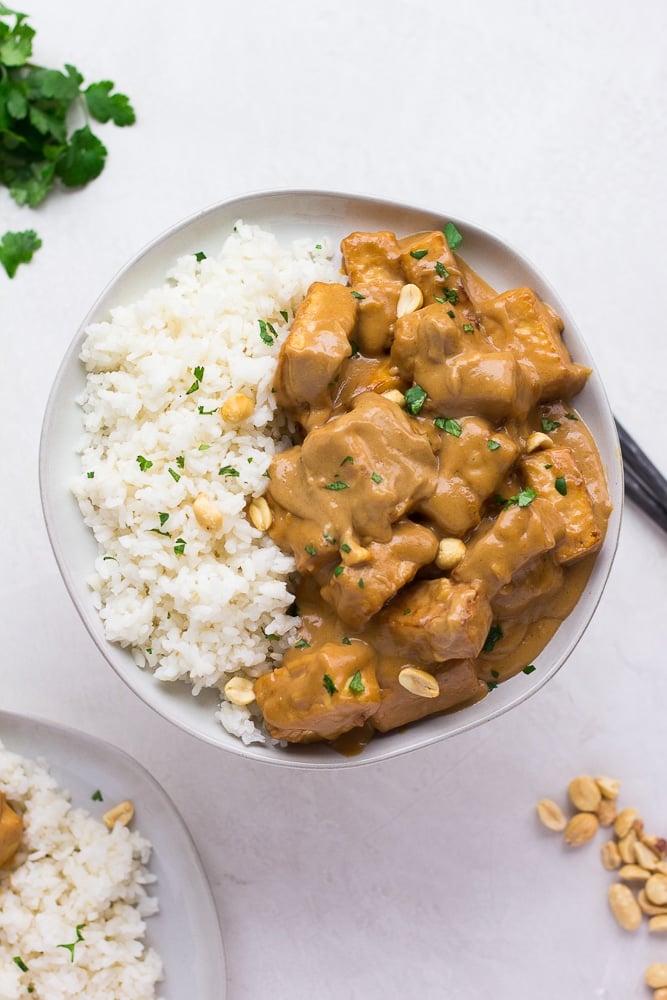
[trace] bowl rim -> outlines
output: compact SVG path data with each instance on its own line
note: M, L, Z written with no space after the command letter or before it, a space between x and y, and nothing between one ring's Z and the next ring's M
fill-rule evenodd
M622 465L617 432L606 391L579 328L557 292L531 260L495 233L461 216L377 197L332 190L279 188L258 190L217 201L173 223L144 244L107 282L78 326L57 369L45 406L40 436L38 468L41 507L49 540L61 577L82 622L102 656L128 687L147 705L165 719L196 738L247 759L293 768L332 769L368 765L403 755L469 731L509 712L545 686L567 661L584 634L602 598L618 546L624 500ZM555 660L516 693L480 716L463 719L456 726L426 734L424 720L400 730L376 736L361 754L348 757L335 753L325 744L310 744L276 748L267 742L247 744L229 734L217 723L221 739L179 718L152 699L115 660L121 647L100 635L99 623L86 613L77 593L77 582L60 540L57 497L53 495L52 454L51 441L61 403L60 392L64 378L77 360L86 329L121 283L154 255L158 256L170 242L223 213L241 218L250 204L256 207L283 201L335 202L388 214L403 213L433 218L435 224L450 219L468 238L478 238L533 275L541 297L548 296L563 318L568 335L578 341L577 359L592 368L589 384L596 397L597 413L602 419L606 436L608 465L605 470L613 506L607 534L586 587L578 602L579 623ZM465 709L430 717L439 721L461 716ZM92 534L80 515L81 531ZM399 733L404 737L399 744L390 737ZM510 678L498 688L504 688L516 678ZM145 673L135 664L136 675ZM488 697L476 704L487 704Z

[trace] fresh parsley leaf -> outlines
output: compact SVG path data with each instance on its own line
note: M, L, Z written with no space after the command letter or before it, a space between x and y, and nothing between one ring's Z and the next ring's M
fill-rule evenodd
M522 507L526 507L535 499L537 495L536 491L529 487L527 487L503 503L503 508L506 509L515 505Z
M74 132L71 136L69 142L64 151L56 161L56 174L67 187L78 187L83 186L98 177L104 167L107 154L107 150L101 140L95 136L87 124Z
M421 259L428 254L428 249L420 249L418 250L414 250L410 251L410 256L417 260Z
M114 86L112 81L105 80L89 85L83 92L89 112L93 118L102 123L112 120L115 125L122 127L132 125L136 120L136 114L127 96L121 93L112 93Z
M172 467L168 467L168 473L171 475L175 482L179 481L181 477L180 474L175 471Z
M528 675L535 671L536 669L535 665L534 664L530 664L521 669L523 673Z
M24 973L28 971L28 967L20 956L14 956L12 960L18 967Z
M344 566L339 564L334 568L333 572L333 576L336 577L340 576L344 571Z
M219 469L218 475L234 477L239 477L240 475L239 471L230 465L226 465Z
M443 279L448 278L450 273L443 263L441 261L437 261L434 267L436 274Z
M314 557L317 553L317 551L316 547L311 544L307 544L304 548L307 554Z
M492 651L499 640L503 638L504 633L500 624L492 624L487 635L487 637L482 648L482 652L488 652Z
M22 264L30 262L35 252L42 246L42 242L33 229L17 232L5 232L0 243L0 262L10 278L14 277L18 268Z
M541 420L542 431L547 434L553 432L561 426L560 422L549 419L550 418L543 417Z
M487 439L487 446L488 450L493 451L497 450L501 447L499 442L493 439Z
M294 648L299 649L306 648L310 648L310 645L307 640L302 638L295 643Z
M468 323L464 323L463 326L463 331L467 333L474 333L475 328L474 324Z
M566 496L568 491L567 484L565 477L560 476L555 479L554 485L557 491L561 496Z
M351 293L354 298L358 300L362 300L366 297L365 296L355 290L352 290Z
M436 417L433 422L435 426L449 434L456 437L461 437L462 433L462 427L459 422L452 418Z
M160 526L163 527L166 522L169 518L169 513L163 512L159 512L159 516Z
M262 341L268 345L273 345L274 341L274 338L269 331L266 321L259 319L258 321L259 331L260 337Z
M417 415L421 410L427 398L427 392L420 386L416 383L406 391L404 395L405 403L405 407L408 412L413 415Z
M199 263L206 259L207 259L207 255L202 251L199 251L194 254L195 258L195 260Z
M74 963L74 950L77 943L84 940L84 939L81 933L82 929L87 925L84 924L80 924L76 926L75 932L76 934L76 939L74 942L67 944L60 944L56 947L67 949L70 953L70 961Z
M371 472L371 478L374 483L378 484L382 482L383 481L383 477L374 471L372 474Z
M362 680L361 671L356 671L353 675L348 686L350 691L356 694L362 694L365 690L365 686Z
M328 674L324 674L322 680L325 688L329 695L334 695L337 691L336 686L332 678Z
M173 549L175 554L180 555L184 553L186 545L186 541L181 537L179 537L174 545Z
M153 466L153 462L147 459L143 455L139 455L135 458L142 472L146 471Z
M91 796L91 800L96 801L103 801L103 797L101 792L98 788Z
M348 488L348 484L341 481L337 480L326 485L325 488L329 490L335 491L339 491Z
M453 252L459 249L464 239L453 222L449 221L444 228L444 234L449 247Z

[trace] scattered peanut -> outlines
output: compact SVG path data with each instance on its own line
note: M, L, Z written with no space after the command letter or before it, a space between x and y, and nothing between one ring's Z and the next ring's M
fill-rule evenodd
M530 453L538 450L542 450L550 448L553 446L553 441L547 434L540 432L534 432L529 435L526 441L525 452Z
M440 692L438 681L433 675L428 672L412 666L406 666L399 672L398 679L402 687L416 696L428 698L434 698L438 696Z
M635 861L644 868L650 871L655 870L658 863L658 857L646 844L641 841L637 841L634 845Z
M199 492L193 503L193 509L196 519L201 526L208 531L217 532L221 529L223 522L222 513L215 503L210 500L206 493Z
M237 706L246 706L250 704L255 700L253 680L240 676L236 676L229 679L224 687L224 693L228 701Z
M667 905L667 876L659 873L655 873L650 876L645 885L645 890L648 900L655 905L659 906L663 906Z
M343 538L343 544L341 547L341 562L347 565L357 565L369 561L371 555L370 550L362 546L350 535L346 534Z
M564 840L566 844L573 847L580 846L590 841L597 831L599 827L599 822L596 814L585 812L581 812L574 815L567 824L564 831Z
M403 406L405 403L405 399L404 394L397 389L391 389L382 393L382 396L390 401L395 403L400 406Z
M457 538L452 538L446 537L439 542L438 551L435 559L435 563L438 568L446 571L453 569L459 564L465 555L466 551L466 546L464 542Z
M644 834L641 839L643 844L647 846L656 854L658 858L663 859L667 856L667 840L653 835L648 835Z
M398 318L418 310L423 305L423 294L420 288L416 284L408 283L402 287L397 303L396 314Z
M616 818L616 804L615 800L604 798L602 798L597 809L597 814L600 821L600 825L606 827L612 826Z
M667 914L667 906L658 906L650 902L650 901L646 895L645 889L641 889L638 894L638 903L644 914L651 916Z
M638 865L631 864L627 864L622 866L618 872L618 875L620 879L626 882L634 882L645 883L649 877L649 873L643 868Z
M655 989L667 987L667 963L653 963L646 969L645 978L646 984L650 987Z
M571 801L575 808L583 812L595 812L599 806L601 801L601 792L595 781L590 777L586 775L581 775L571 781L568 787L568 793Z
M667 914L665 914L652 916L648 921L648 928L649 932L658 933L663 933L667 932Z
M619 812L614 823L614 831L617 837L621 839L629 833L638 814L636 809L632 808L627 808Z
M267 501L264 497L260 497L251 501L248 510L248 516L253 526L261 531L267 531L273 521L273 516Z
M632 828L625 836L618 840L618 847L621 857L626 864L630 864L635 862L635 848L637 841L637 836L634 830Z
M605 869L611 871L621 867L622 861L615 841L608 841L603 844L600 851L602 863Z
M629 931L635 930L641 924L642 914L636 899L629 887L622 883L614 883L609 887L608 894L609 904L613 914L620 926Z
M127 800L118 804L105 812L102 818L106 826L111 830L117 823L123 826L127 826L131 821L134 815L134 808L131 801Z
M599 776L594 779L604 799L614 800L618 797L620 790L620 782L616 779L605 776Z
M667 1000L667 987L662 987L655 990L653 994L653 1000Z
M549 799L542 799L537 805L537 813L540 820L544 826L553 831L560 832L564 830L567 824L566 818L559 806L553 801Z
M255 405L253 399L243 393L236 393L226 399L221 408L221 414L224 420L229 423L236 424L240 423L247 419L252 413Z

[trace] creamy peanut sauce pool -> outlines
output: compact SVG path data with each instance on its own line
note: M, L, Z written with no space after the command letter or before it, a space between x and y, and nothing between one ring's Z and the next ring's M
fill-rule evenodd
M528 287L497 293L452 250L444 232L434 231L397 238L392 232L352 233L340 244L348 285L314 282L298 311L281 351L274 385L277 402L295 423L295 445L273 459L266 498L272 514L271 536L297 562L296 606L303 623L299 638L279 667L255 681L255 695L269 733L288 742L336 741L349 746L435 713L455 710L483 699L496 684L528 667L576 604L603 540L611 508L603 469L593 438L571 405L591 371L573 362L563 342L561 318ZM453 245L460 235L449 226Z

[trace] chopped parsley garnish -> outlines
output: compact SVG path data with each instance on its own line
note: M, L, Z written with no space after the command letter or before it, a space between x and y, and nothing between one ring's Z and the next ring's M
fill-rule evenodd
M177 483L181 478L180 474L176 472L173 468L169 467L168 468L168 472Z
M553 468L552 463L545 463L544 466L545 470L546 468L547 470Z
M522 669L523 673L528 675L535 671L536 668L534 664L530 664L526 666Z
M407 615L411 613L411 608L405 608L403 611L403 616Z
M427 398L427 393L422 387L416 384L409 388L404 395L405 402L407 411L413 415L417 415L421 410Z
M459 422L452 418L436 417L433 422L436 427L455 437L461 437L462 433L462 428Z
M158 517L159 515L160 526L163 527L166 522L169 518L169 513L161 512L160 511Z
M418 250L414 250L410 251L410 256L417 260L421 259L428 254L428 249L420 249Z
M220 468L218 475L234 477L239 477L240 475L239 471L233 467L229 465Z
M354 464L354 460L352 455L348 455L343 458L343 459L340 464L342 466L346 464Z
M354 298L358 300L362 300L366 297L365 296L355 290L352 290L351 293Z
M488 652L492 651L499 640L503 638L503 632L502 627L498 624L492 624L489 630L489 632L482 648L482 652Z
M201 262L206 259L207 259L207 255L202 251L199 251L194 254L196 262Z
M325 688L329 695L333 695L338 691L333 680L328 674L324 674L322 680Z
M465 323L464 325L463 323L463 331L467 333L473 333L475 329L474 324L469 323Z
M499 442L493 439L487 439L487 446L488 450L493 451L497 450L501 447Z
M444 288L443 292L448 302L454 304L459 301L459 295L456 289L448 288Z
M503 505L504 510L513 506L526 507L535 499L537 495L536 491L529 487L526 488L506 500Z
M180 456L176 458L176 463L180 469L183 469L185 464L185 460L184 456Z
M88 479L93 479L95 475L95 472L93 471L88 471L86 474Z
M497 680L500 676L499 671L493 669L490 671L493 678Z
M196 366L193 371L194 371L194 375L196 380L197 380L201 383L204 377L204 366Z
M449 278L449 271L441 261L437 261L435 264L435 271L438 276L444 279Z
M346 543L341 543L340 550L346 553L350 553L351 551L351 547Z
M302 638L295 643L294 648L299 649L305 648L309 648L311 646L306 639Z
M462 243L463 237L453 222L449 221L444 228L444 234L450 249L454 251L458 250Z
M315 556L317 554L317 550L315 546L309 544L305 546L305 550L307 554L311 556Z
M283 310L280 310L280 314L284 321L288 322L289 317L287 311Z
M542 431L547 434L553 432L561 426L560 422L549 419L550 418L543 417L541 420Z
M322 245L321 243L317 243L316 245L315 243L315 249L320 250L322 250Z
M569 412L565 414L565 418L572 421L578 421L579 418L572 412Z
M560 476L555 479L554 484L557 491L561 496L566 496L568 491L565 477Z
M280 636L274 633L268 633L264 632L264 634L265 638L269 641L273 641L274 642L279 641L280 637Z
M199 390L200 386L200 381L195 375L195 379L186 392L186 395L190 395ZM198 369L195 369L195 373L196 373ZM203 368L199 370L203 372Z
M366 588L365 587L365 583L363 577L360 577L358 581L358 587L362 589Z
M326 532L324 532L323 537L326 542L331 545L335 545L336 541L335 537L332 536Z
M262 341L268 345L273 345L274 341L274 338L270 332L266 321L258 319L259 330L259 334Z
M350 342L351 351L350 358L354 358L359 356L360 354L359 350L358 345L353 339Z
M207 450L211 447L209 444L205 443L199 443L201 444L197 447L199 451L203 451Z
M186 542L182 537L178 537L176 541L174 548L174 554L181 555L185 552Z
M198 413L201 415L211 415L217 412L217 407L210 410L206 410L203 405L198 405Z
M498 685L495 681L487 681L487 688L490 692L491 691L496 689Z
M96 801L103 801L103 796L100 790L98 788L91 796L91 800Z
M9 278L13 278L20 264L29 263L37 250L42 246L42 242L35 231L31 230L5 232L0 241L0 263L4 268Z
M448 310L447 314L451 319L455 319L455 314L453 310Z
M23 973L28 971L28 967L25 963L20 956L13 957L13 961Z
M167 531L165 531L159 528L152 528L147 530L151 531L152 533L156 533L162 536L170 538L171 537L171 533Z
M153 466L153 462L147 459L143 455L139 455L135 458L142 472L146 471Z
M74 951L76 944L84 940L81 931L86 925L84 924L77 925L75 930L76 934L76 939L74 942L67 944L60 944L56 947L67 949L70 953L70 961L74 963Z
M347 489L349 485L339 480L326 484L325 488L329 490L335 491Z
M353 675L348 686L350 691L355 694L359 694L365 692L365 686L362 680L361 671L356 671Z
M371 475L371 479L377 484L381 483L383 481L383 477L374 471Z
M339 564L334 568L333 572L333 576L336 577L340 576L344 571L344 566Z
M344 636L341 640L342 644L348 645L352 645L350 637Z

